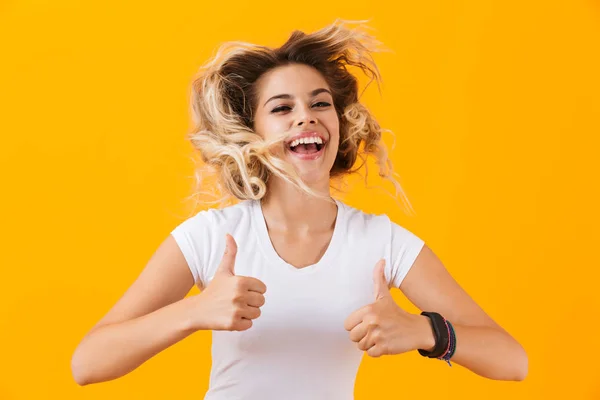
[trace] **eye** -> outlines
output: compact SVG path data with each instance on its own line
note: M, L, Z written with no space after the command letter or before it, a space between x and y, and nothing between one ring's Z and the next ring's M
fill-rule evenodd
M278 113L278 112L286 110L286 109L288 110L292 109L288 106L280 106L275 108L270 112L273 113Z
M322 105L318 108L322 108L332 105L329 103L325 102L321 101L323 102L318 102L313 105L314 106L321 104Z

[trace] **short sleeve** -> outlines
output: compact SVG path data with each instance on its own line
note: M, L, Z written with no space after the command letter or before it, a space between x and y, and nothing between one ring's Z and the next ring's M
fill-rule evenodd
M208 240L207 234L208 230L207 216L202 211L197 214L180 223L170 233L177 243L187 262L189 268L194 278L195 284L201 288L204 288L204 260L206 252L205 247Z
M397 224L390 220L391 228L391 241L390 248L391 252L390 256L391 264L391 285L396 288L399 288L406 275L407 275L415 260L419 254L425 243L421 238L407 229Z

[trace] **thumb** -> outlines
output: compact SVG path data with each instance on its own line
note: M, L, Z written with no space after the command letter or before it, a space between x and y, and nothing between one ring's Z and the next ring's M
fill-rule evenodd
M374 269L374 273L373 277L374 281L374 289L376 300L384 297L390 295L389 290L387 280L386 280L384 271L385 265L385 259L381 258L383 259L379 260Z
M217 270L218 272L227 274L228 275L235 275L234 268L237 251L237 245L234 239L230 234L226 234L225 239L225 251L222 258L221 262Z

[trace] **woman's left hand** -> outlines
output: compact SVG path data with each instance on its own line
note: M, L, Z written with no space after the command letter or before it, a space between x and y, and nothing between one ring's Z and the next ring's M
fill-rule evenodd
M381 259L374 268L375 302L356 310L345 320L344 327L348 331L351 340L358 343L358 349L365 351L372 357L399 354L419 349L431 350L435 344L435 340L431 326L426 316L409 313L398 306L394 300L389 290L384 273L385 260Z

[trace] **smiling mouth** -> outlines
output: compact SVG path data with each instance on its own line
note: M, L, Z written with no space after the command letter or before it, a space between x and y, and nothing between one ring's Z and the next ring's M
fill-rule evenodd
M293 152L299 154L312 154L317 153L323 148L325 144L314 143L310 143L306 144L302 143L292 147L288 145L288 149Z

